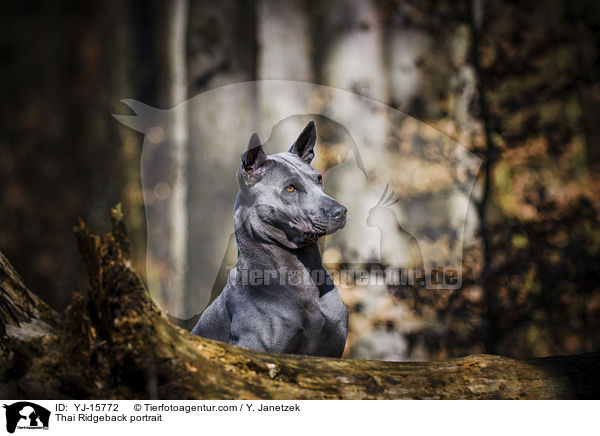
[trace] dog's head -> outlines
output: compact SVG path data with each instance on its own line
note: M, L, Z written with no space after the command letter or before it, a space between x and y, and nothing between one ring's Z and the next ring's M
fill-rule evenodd
M247 206L253 208L262 224L274 229L275 238L289 247L294 248L316 243L319 237L333 233L345 226L347 209L323 192L323 176L309 165L314 157L314 148L316 140L316 130L314 122L310 121L288 151L268 156L264 153L257 134L252 135L247 150L242 157L242 161L238 173L238 179L242 195Z

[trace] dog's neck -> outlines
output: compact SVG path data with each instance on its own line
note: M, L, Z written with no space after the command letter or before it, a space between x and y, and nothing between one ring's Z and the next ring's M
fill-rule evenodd
M253 238L257 235L249 231L248 227L244 226L236 230L236 238L238 246L238 258L236 266L237 273L243 284L258 288L265 292L273 291L280 293L285 291L298 298L319 299L333 289L335 289L327 272L322 263L318 244L316 243L295 249L283 246L272 241L258 240ZM260 276L259 282L252 283L256 278L256 273ZM321 281L315 281L315 277L319 277Z
M311 275L316 272L324 277L329 277L323 265L319 248L317 243L295 248L282 244L280 240L272 238L272 229L258 218L252 209L243 205L238 197L234 214L235 233L238 250L238 257L236 267L238 274L247 274L258 271L262 276L276 274L277 279L271 283L277 283L283 277L290 274ZM328 282L316 284L310 280L306 282L296 284L286 281L283 287L302 295L311 295L322 296L334 287Z
M323 269L318 243L314 243L296 248L290 248L267 236L268 232L264 232L263 224L257 222L256 216L250 215L240 225L236 225L236 240L238 248L238 266L248 269L272 269L276 270L285 267L289 269L297 268L298 270L305 269L309 271Z

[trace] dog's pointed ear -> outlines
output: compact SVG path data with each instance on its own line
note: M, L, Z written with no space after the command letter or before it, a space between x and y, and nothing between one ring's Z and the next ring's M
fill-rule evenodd
M250 173L254 172L258 168L268 159L262 148L258 135L255 132L251 137L248 145L247 150L242 156L242 168L245 172Z
M242 190L246 191L248 186L260 179L260 177L264 171L261 171L261 166L267 161L267 157L262 148L258 135L255 132L251 137L246 151L241 158L241 164L238 173L238 177Z
M314 148L316 141L316 129L315 124L312 119L305 127L289 150L289 152L297 155L306 162L310 164L314 157Z

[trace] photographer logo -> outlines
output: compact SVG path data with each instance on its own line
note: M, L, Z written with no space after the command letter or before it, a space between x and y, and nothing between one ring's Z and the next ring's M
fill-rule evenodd
M42 429L47 430L49 425L50 411L43 407L31 402L22 401L8 405L4 404L6 419L6 430L10 433L14 433L16 429L23 430L23 429L30 430Z

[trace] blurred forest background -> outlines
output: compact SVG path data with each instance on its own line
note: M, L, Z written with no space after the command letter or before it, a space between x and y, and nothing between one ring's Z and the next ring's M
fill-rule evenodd
M383 289L378 292L343 292L351 311L351 334L345 356L390 359L429 359L483 352L519 357L575 353L600 350L600 181L600 124L595 120L600 107L600 4L597 0L549 1L474 0L464 1L363 0L335 1L172 0L83 2L71 1L42 2L2 1L0 45L2 98L0 136L0 250L10 259L31 289L60 311L69 304L72 292L86 290L86 275L71 229L80 215L95 229L108 230L108 208L120 201L124 204L136 269L145 277L146 225L139 172L142 135L116 122L110 113L128 113L119 100L130 97L166 109L206 90L230 83L262 79L286 79L322 84L352 91L389 105L429 125L470 149L485 161L477 182L475 203L477 231L474 239L464 246L463 287L456 292L415 289Z

